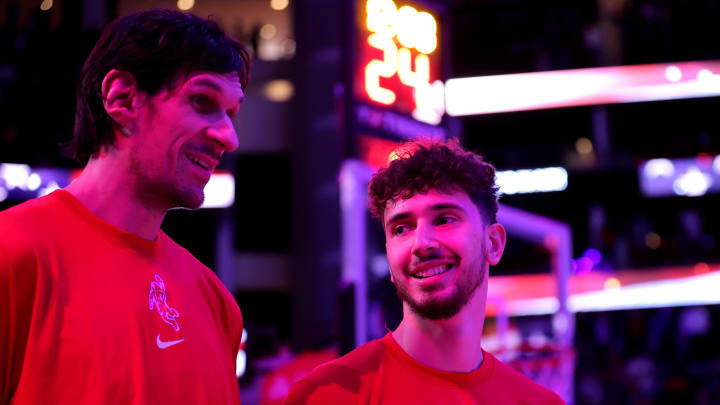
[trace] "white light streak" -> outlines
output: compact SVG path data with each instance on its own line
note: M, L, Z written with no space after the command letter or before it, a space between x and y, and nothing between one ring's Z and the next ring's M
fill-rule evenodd
M673 190L677 195L686 196L700 196L704 195L712 184L712 178L695 167L691 167L688 171L676 179L673 184Z
M236 377L239 378L244 375L246 370L247 358L246 350L242 349L238 353L236 363ZM243 327L241 342L242 347L244 348L247 341L247 331Z
M567 188L568 182L567 171L561 167L549 167L536 169L512 171L514 170L496 172L496 182L500 188L499 193L504 194L529 193L542 192L561 191Z
M38 189L42 183L42 180L40 176L36 173L32 173L28 178L27 183L26 182L27 187L30 191L34 191Z
M667 159L653 159L646 162L643 170L643 174L650 179L655 179L661 177L671 178L675 175L675 170L674 165L671 160Z
M571 294L568 300L568 307L571 312L587 312L617 310L720 304L720 271L674 279L656 280L623 286L616 288L599 290L583 293ZM536 298L507 300L504 303L502 312L510 316L528 316L554 314L559 310L558 297L550 296Z
M456 116L588 105L664 100L716 96L720 95L720 80L712 71L720 71L720 61L677 62L671 66L664 64L637 65L513 74L449 79L446 84L446 108L449 115Z
M612 85L614 80L611 76L584 72L542 72L532 73L451 79L446 82L446 108L449 115L453 116L479 114L508 111L516 111L534 109L544 105L560 104L569 101L591 96Z
M230 207L233 205L235 197L235 185L234 176L230 173L214 173L211 177L204 189L205 198L203 203L200 208L225 208Z
M239 378L244 375L246 368L247 359L247 355L245 351L239 351L237 356L236 365L236 377Z
M714 75L713 74L710 70L706 69L702 69L698 72L697 79L699 81L705 81L713 79Z
M28 165L20 164L12 164L6 163L4 164L0 164L0 178L5 179L6 188L10 190L17 188L24 190L26 189L31 170Z
M557 297L545 297L541 298L527 299L509 301L505 304L509 315L518 316L526 316L539 315L552 314L558 311L559 307L559 301Z
M59 180L63 186L67 184L65 178L69 178L69 171L65 169L48 169L49 173L55 173L56 181L52 175L47 175L45 179L37 172L33 172L29 165L19 164L0 163L0 198L0 202L12 195L12 190L17 189L34 192L37 197L45 196L60 188ZM222 172L213 173L204 190L205 197L204 202L200 208L225 208L233 205L235 197L235 181L232 173ZM47 182L43 188L43 181Z
M679 82L682 78L682 72L677 66L673 65L670 66L665 69L665 75L668 81L675 82Z
M655 281L627 286L616 289L573 295L569 299L569 307L573 312L596 311L677 306L696 305L708 305L720 303L720 271L708 274L695 276L680 279Z

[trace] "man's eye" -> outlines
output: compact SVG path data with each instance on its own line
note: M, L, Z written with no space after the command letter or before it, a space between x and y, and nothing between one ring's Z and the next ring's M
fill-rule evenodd
M398 235L400 235L406 233L409 229L410 228L405 225L398 225L393 228L393 234Z
M456 222L458 220L454 217L450 216L440 216L437 221L438 225L442 225Z
M204 95L194 95L190 97L191 101L196 110L202 113L212 113L216 108L216 104L213 100L208 97Z

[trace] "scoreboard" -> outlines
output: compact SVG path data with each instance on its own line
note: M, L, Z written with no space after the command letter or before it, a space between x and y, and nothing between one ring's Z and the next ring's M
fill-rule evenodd
M439 14L430 8L427 3L387 0L356 0L354 4L354 25L349 58L352 66L351 135L356 141L358 157L373 164L379 164L378 157L369 157L369 153L383 155L399 141L421 136L447 138L447 132L442 124L445 113L441 20Z
M420 121L435 125L440 123L444 110L443 83L441 79L441 57L438 24L436 17L429 12L409 5L398 6L393 0L365 0L357 2L358 57L355 81L355 96L378 105L387 106L396 111L407 114Z

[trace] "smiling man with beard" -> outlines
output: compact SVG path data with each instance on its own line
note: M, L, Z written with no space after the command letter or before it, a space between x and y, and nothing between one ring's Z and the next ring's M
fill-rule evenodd
M174 208L198 208L204 200L203 190L223 154L239 147L232 120L244 97L250 66L248 52L238 43L225 35L215 21L169 10L152 10L123 16L108 25L83 66L77 99L74 153L85 169L70 186L0 213L0 404L240 404L235 365L243 331L241 313L232 295L212 272L159 229L167 211Z
M557 395L510 368L482 349L481 340L487 295L489 266L499 263L506 243L505 229L495 220L498 207L494 167L477 155L462 149L457 142L424 140L406 143L398 149L390 165L374 175L369 185L370 209L380 220L384 230L391 278L403 303L403 319L397 329L356 349L347 355L319 367L295 385L286 399L286 405L311 404L439 404L556 405L564 403Z

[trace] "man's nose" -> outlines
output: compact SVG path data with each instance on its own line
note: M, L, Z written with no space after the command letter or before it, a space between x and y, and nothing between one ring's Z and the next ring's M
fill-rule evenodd
M435 231L431 225L423 223L419 223L415 230L412 253L416 256L423 257L439 248L439 244L436 237Z
M208 137L209 137L218 143L222 145L224 151L231 152L237 149L239 145L238 138L232 120L229 116L225 115L222 119L219 120L209 127L208 127L206 132Z

